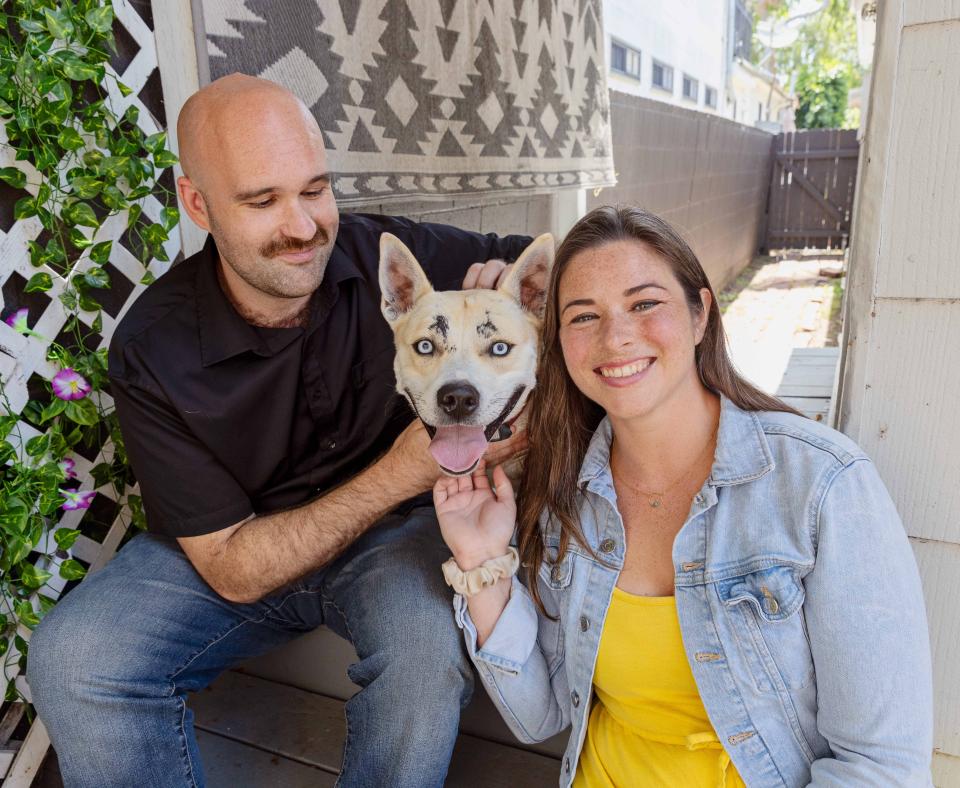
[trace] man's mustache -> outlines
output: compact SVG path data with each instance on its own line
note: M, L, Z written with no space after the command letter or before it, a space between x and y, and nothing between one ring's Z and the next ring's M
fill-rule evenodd
M326 244L329 239L327 232L322 228L318 228L316 233L310 240L306 241L285 237L272 241L260 249L260 254L265 257L272 257L288 253L296 253L309 250L318 246Z

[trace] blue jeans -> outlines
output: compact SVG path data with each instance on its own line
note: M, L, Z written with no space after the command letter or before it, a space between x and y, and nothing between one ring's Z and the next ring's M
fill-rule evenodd
M35 706L50 735L67 788L203 786L204 780L186 694L204 688L226 669L324 624L353 643L360 660L349 667L348 676L362 688L346 705L347 732L339 787L442 786L457 733L460 711L471 695L474 676L452 617L450 590L443 583L440 565L450 554L442 543L432 506L386 516L329 566L252 604L235 604L222 599L201 579L174 540L142 533L131 540L107 566L73 590L51 611L34 632L29 653L28 678Z

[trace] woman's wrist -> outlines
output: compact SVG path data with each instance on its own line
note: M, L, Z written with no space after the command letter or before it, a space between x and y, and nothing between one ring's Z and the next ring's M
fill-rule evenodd
M467 572L481 566L487 561L498 558L505 555L509 551L510 543L505 543L502 547L489 550L484 550L469 552L453 552L453 557L461 571Z

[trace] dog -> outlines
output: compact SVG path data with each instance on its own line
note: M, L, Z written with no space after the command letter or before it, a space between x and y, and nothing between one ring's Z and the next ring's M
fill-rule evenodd
M430 452L445 475L460 476L472 474L491 441L503 439L522 427L519 417L536 382L537 353L548 279L554 256L554 238L543 233L526 248L498 288L435 292L413 254L397 237L385 232L380 239L379 280L382 294L381 309L394 334L396 353L394 367L398 391L405 397L431 437ZM508 475L515 476L517 469L507 467Z

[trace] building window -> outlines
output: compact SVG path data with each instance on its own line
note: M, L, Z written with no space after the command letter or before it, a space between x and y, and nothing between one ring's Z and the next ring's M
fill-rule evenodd
M635 49L615 40L611 40L611 71L638 79L640 78L641 52Z
M652 84L653 86L672 93L673 87L673 69L672 67L654 59L652 66Z
M717 91L716 89L709 86L705 86L704 101L706 106L710 108L716 109L718 104Z
M682 90L683 98L697 103L699 96L699 84L697 80L684 73L682 83Z
M758 109L757 114L757 122L760 122L763 118L763 102L758 102L757 109Z

